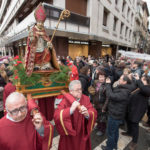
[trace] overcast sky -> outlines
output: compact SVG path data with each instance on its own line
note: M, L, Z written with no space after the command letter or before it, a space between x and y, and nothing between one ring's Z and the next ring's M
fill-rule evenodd
M150 0L143 0L147 2L147 4L149 11L149 15L150 13ZM150 28L150 16L149 18L149 30Z

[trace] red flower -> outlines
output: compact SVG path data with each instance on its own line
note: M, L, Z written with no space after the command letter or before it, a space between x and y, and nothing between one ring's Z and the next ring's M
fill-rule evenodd
M15 56L14 59L19 59L19 56Z
M18 76L15 76L14 79L18 79Z
M17 61L18 64L23 62L21 61Z
M19 64L14 64L14 66L17 66Z

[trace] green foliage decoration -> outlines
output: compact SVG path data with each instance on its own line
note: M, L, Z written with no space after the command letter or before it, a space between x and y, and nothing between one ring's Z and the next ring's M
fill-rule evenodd
M68 82L69 80L69 75L68 75L71 70L70 69L68 66L60 65L60 71L59 72L55 72L50 75L50 80L53 82Z

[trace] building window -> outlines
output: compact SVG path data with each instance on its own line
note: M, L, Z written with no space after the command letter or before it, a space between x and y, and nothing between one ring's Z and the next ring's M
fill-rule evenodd
M106 26L107 26L107 22L109 13L108 10L104 9L103 20L103 25Z
M117 23L118 20L115 16L114 18L114 22L113 27L113 31L116 31Z
M118 0L115 0L115 4L118 5Z
M73 12L77 13L81 15L86 16L87 8L87 0L66 0L66 9L67 9Z
M132 31L130 29L129 36L129 41L131 39L131 35Z
M126 3L125 0L123 0L122 11L123 13L125 11L125 7Z
M125 36L126 37L127 37L128 31L128 27L126 27Z
M125 24L121 23L120 34L123 35L123 31L124 25Z
M129 20L130 12L130 8L128 6L127 17Z
M133 12L131 15L131 24L133 24Z

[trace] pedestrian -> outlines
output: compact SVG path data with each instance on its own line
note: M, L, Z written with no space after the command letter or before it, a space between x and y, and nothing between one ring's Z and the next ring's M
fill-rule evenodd
M126 110L128 103L128 101L130 93L129 87L131 82L129 78L127 76L123 75L120 78L118 86L112 90L111 83L111 81L108 77L106 80L106 95L108 98L108 117L107 134L107 145L105 146L103 145L101 146L102 150L110 150L117 149L118 140L119 136L119 125L122 124L125 118Z

